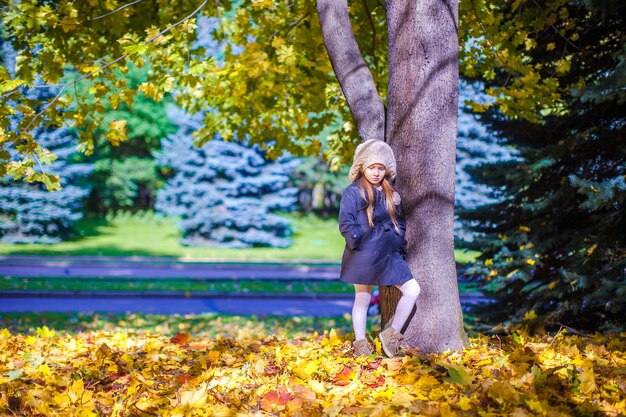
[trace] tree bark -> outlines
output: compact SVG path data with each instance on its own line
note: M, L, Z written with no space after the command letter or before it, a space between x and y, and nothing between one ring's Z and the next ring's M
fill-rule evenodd
M453 225L458 97L458 0L386 0L389 47L389 77L387 138L397 158L398 180L396 186L402 198L407 219L408 263L422 290L418 299L416 312L405 333L405 337L410 345L419 347L423 352L438 352L463 348L467 339L464 329L459 296L454 251Z
M317 0L317 8L326 49L334 71L354 119L360 137L363 141L371 139L384 140L385 128L385 115L383 103L379 96L371 73L362 56L352 29L346 0Z
M352 31L346 0L318 0L317 5L326 49L357 126L361 139L387 139L397 159L398 177L396 185L403 199L402 205L407 219L408 261L410 269L422 288L415 314L407 325L404 334L409 344L426 353L460 349L466 342L458 291L454 253L453 225L458 97L458 0L386 0L389 47L389 82L386 132L378 131L384 124L385 113L372 77L362 57ZM397 290L381 288L381 306L383 310L383 326L391 317L399 298Z
M401 297L401 292L395 287L389 287L381 286L379 289L379 303L381 319L381 327L384 328L387 323L392 321L393 316L398 302Z

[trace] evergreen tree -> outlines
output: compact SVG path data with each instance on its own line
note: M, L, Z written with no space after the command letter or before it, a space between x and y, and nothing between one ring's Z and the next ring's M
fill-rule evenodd
M289 222L273 212L291 210L295 207L297 188L287 186L290 174L298 163L298 160L284 157L272 162L266 160L258 149L245 147L241 144L214 139L201 147L195 146L191 133L202 124L202 115L189 116L181 110L173 107L167 112L180 129L162 140L162 151L155 154L158 165L170 167L174 173L167 183L157 194L156 210L167 215L180 217L180 229L183 236L181 243L193 246L209 245L225 247L287 246L291 243Z
M494 164L513 160L518 158L517 152L510 147L504 146L499 139L482 124L477 116L464 104L466 100L483 103L490 99L482 92L483 88L479 83L471 83L460 79L459 88L459 112L457 142L457 156L455 194L455 238L456 246L464 246L465 242L470 242L474 239L472 232L459 217L458 211L463 208L472 209L479 206L497 202L502 196L501 190L473 180L471 173L485 163Z
M96 150L87 160L95 164L95 169L90 180L94 187L86 204L89 211L102 214L110 210L147 209L153 208L157 189L161 186L156 165L151 153L160 149L160 139L176 129L167 116L164 108L172 100L169 96L157 102L143 94L137 94L131 104L109 100L108 109L103 115L102 121L94 131L93 137ZM149 66L141 68L132 66L126 74L118 73L119 78L127 87L138 88L147 78ZM111 123L118 120L125 120L128 140L115 146L105 137ZM89 89L91 85L85 82L82 88Z
M72 224L82 218L83 201L91 189L83 180L93 171L93 165L77 162L77 142L75 134L68 128L44 128L40 126L33 130L33 135L44 147L57 156L56 160L46 167L45 172L61 176L61 190L50 191L41 183L29 183L25 179L14 181L6 177L0 178L0 241L7 243L55 243L66 239L72 235ZM15 64L14 51L3 42L0 54L4 68L12 72ZM28 96L34 100L53 97L56 93L53 89L38 89L27 92ZM9 153L11 159L16 160L16 151L10 148ZM20 116L18 112L11 122L17 124ZM33 170L41 170L40 165L34 164Z
M468 271L483 280L485 287L497 300L497 308L480 309L488 323L522 323L553 326L564 324L580 328L624 327L626 314L626 219L625 212L626 188L626 148L623 140L626 121L626 92L623 87L626 76L626 37L624 33L626 7L623 2L595 3L597 2L568 3L570 17L575 15L578 26L572 29L580 35L575 43L555 31L547 31L536 41L546 45L557 44L557 48L538 48L530 52L538 62L553 61L567 55L572 63L564 76L569 85L578 84L577 89L564 92L565 107L546 113L542 124L535 124L505 117L490 109L481 119L509 145L517 149L521 159L507 162L488 162L472 172L474 178L481 183L504 190L505 198L473 210L461 209L461 215L480 236L474 243L475 248L484 251L481 259ZM499 72L493 81L485 80L487 84L504 84L507 75ZM616 10L603 9L612 5Z

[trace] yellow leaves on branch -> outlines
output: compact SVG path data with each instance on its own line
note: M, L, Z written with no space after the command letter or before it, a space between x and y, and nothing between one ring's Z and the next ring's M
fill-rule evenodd
M6 328L0 331L0 415L90 416L103 415L214 416L292 415L307 416L371 415L376 416L415 415L444 416L512 415L545 415L558 416L596 414L615 416L626 413L626 353L626 333L583 338L561 332L555 336L531 337L517 333L509 337L477 337L461 352L426 355L414 350L407 356L390 359L381 355L380 345L376 345L377 352L369 357L353 357L350 352L351 340L333 330L320 336L316 333L293 340L280 336L252 337L244 332L235 338L211 337L205 334L177 333L173 338L154 333L96 332L64 333L43 327L31 335L11 334Z
M127 140L127 120L114 120L109 125L109 130L106 134L107 140L114 146L119 146L120 143Z
M298 57L294 50L293 45L282 45L277 51L277 56L278 62L282 63L288 67L292 67L296 64Z

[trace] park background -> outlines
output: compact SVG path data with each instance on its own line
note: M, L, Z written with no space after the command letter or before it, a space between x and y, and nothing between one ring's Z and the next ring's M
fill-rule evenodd
M132 50L127 64L74 83L66 111L95 117L82 127L36 127L32 138L58 157L45 166L45 152L22 166L34 182L21 180L15 165L5 168L0 190L0 242L3 304L22 304L20 312L2 311L2 411L30 414L209 415L208 404L218 413L356 414L419 413L436 415L471 414L477 407L494 412L529 414L565 413L616 415L624 410L624 300L624 99L624 40L618 3L605 5L554 2L540 21L532 5L517 16L503 5L472 2L477 22L460 6L467 41L474 26L483 31L461 53L455 196L455 252L461 292L477 302L462 309L471 344L464 353L448 352L439 357L415 353L407 359L389 360L378 356L353 363L349 354L351 288L334 280L344 244L335 219L357 134L337 87L316 91L329 110L284 118L291 122L332 120L321 127L287 139L286 152L278 158L276 149L262 146L268 132L246 126L246 134L232 142L232 124L209 132L210 139L199 145L192 132L205 128L215 109L181 102L185 85L163 87L172 80L154 79L163 56L146 49ZM198 15L191 37L172 38L170 53L183 45L226 69L236 59L248 59L246 45L255 53L255 39L238 34L261 17L253 13L270 6L255 2L235 6L219 19ZM30 2L21 3L23 17L15 16L16 5L7 5L2 37L3 95L21 87L23 101L4 101L5 131L17 130L31 113L17 105L51 102L61 88L29 89L9 80L29 77L19 68L20 26ZM296 83L309 84L305 57L308 52L296 35L299 23L296 10L281 36L268 35L278 64L287 68ZM367 41L383 28L382 5L367 1L352 7L357 37L379 82L385 75L378 62L385 51ZM95 311L72 302L104 292L164 305L182 300L168 315ZM221 264L286 268L270 279L226 276L142 276L128 271L156 265L201 274ZM214 310L196 314L176 314L202 298L243 298L247 314ZM296 304L323 302L307 315L284 306L280 315L261 312L270 299L287 299ZM45 299L63 293L63 313L41 313ZM506 66L488 58L496 41L513 56ZM95 69L69 66L61 85ZM6 147L5 160L20 161L19 147ZM67 13L66 19L80 19L61 7L55 11L40 9L41 16ZM235 106L251 106L251 99L233 91ZM164 371L146 374L146 360L154 360ZM344 315L323 306L343 299ZM38 171L60 176L60 189L47 177L36 177ZM509 23L513 40L496 34ZM380 320L373 313L369 330L377 333ZM92 265L89 274L72 271L82 264ZM193 76L212 68L188 69ZM46 72L53 65L40 54ZM62 354L52 352L54 344L62 344ZM241 25L223 29L219 21ZM104 398L106 392L116 392L115 400ZM123 94L136 90L133 100Z

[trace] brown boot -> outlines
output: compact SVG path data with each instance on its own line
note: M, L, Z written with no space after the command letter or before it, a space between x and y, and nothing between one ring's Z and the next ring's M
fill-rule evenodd
M354 341L352 345L354 354L356 356L366 355L367 356L373 353L373 350L367 339L361 339Z
M381 342L383 350L388 357L394 357L399 355L404 350L408 348L408 346L404 340L404 338L402 334L396 331L393 327L389 326L379 333L379 338Z

